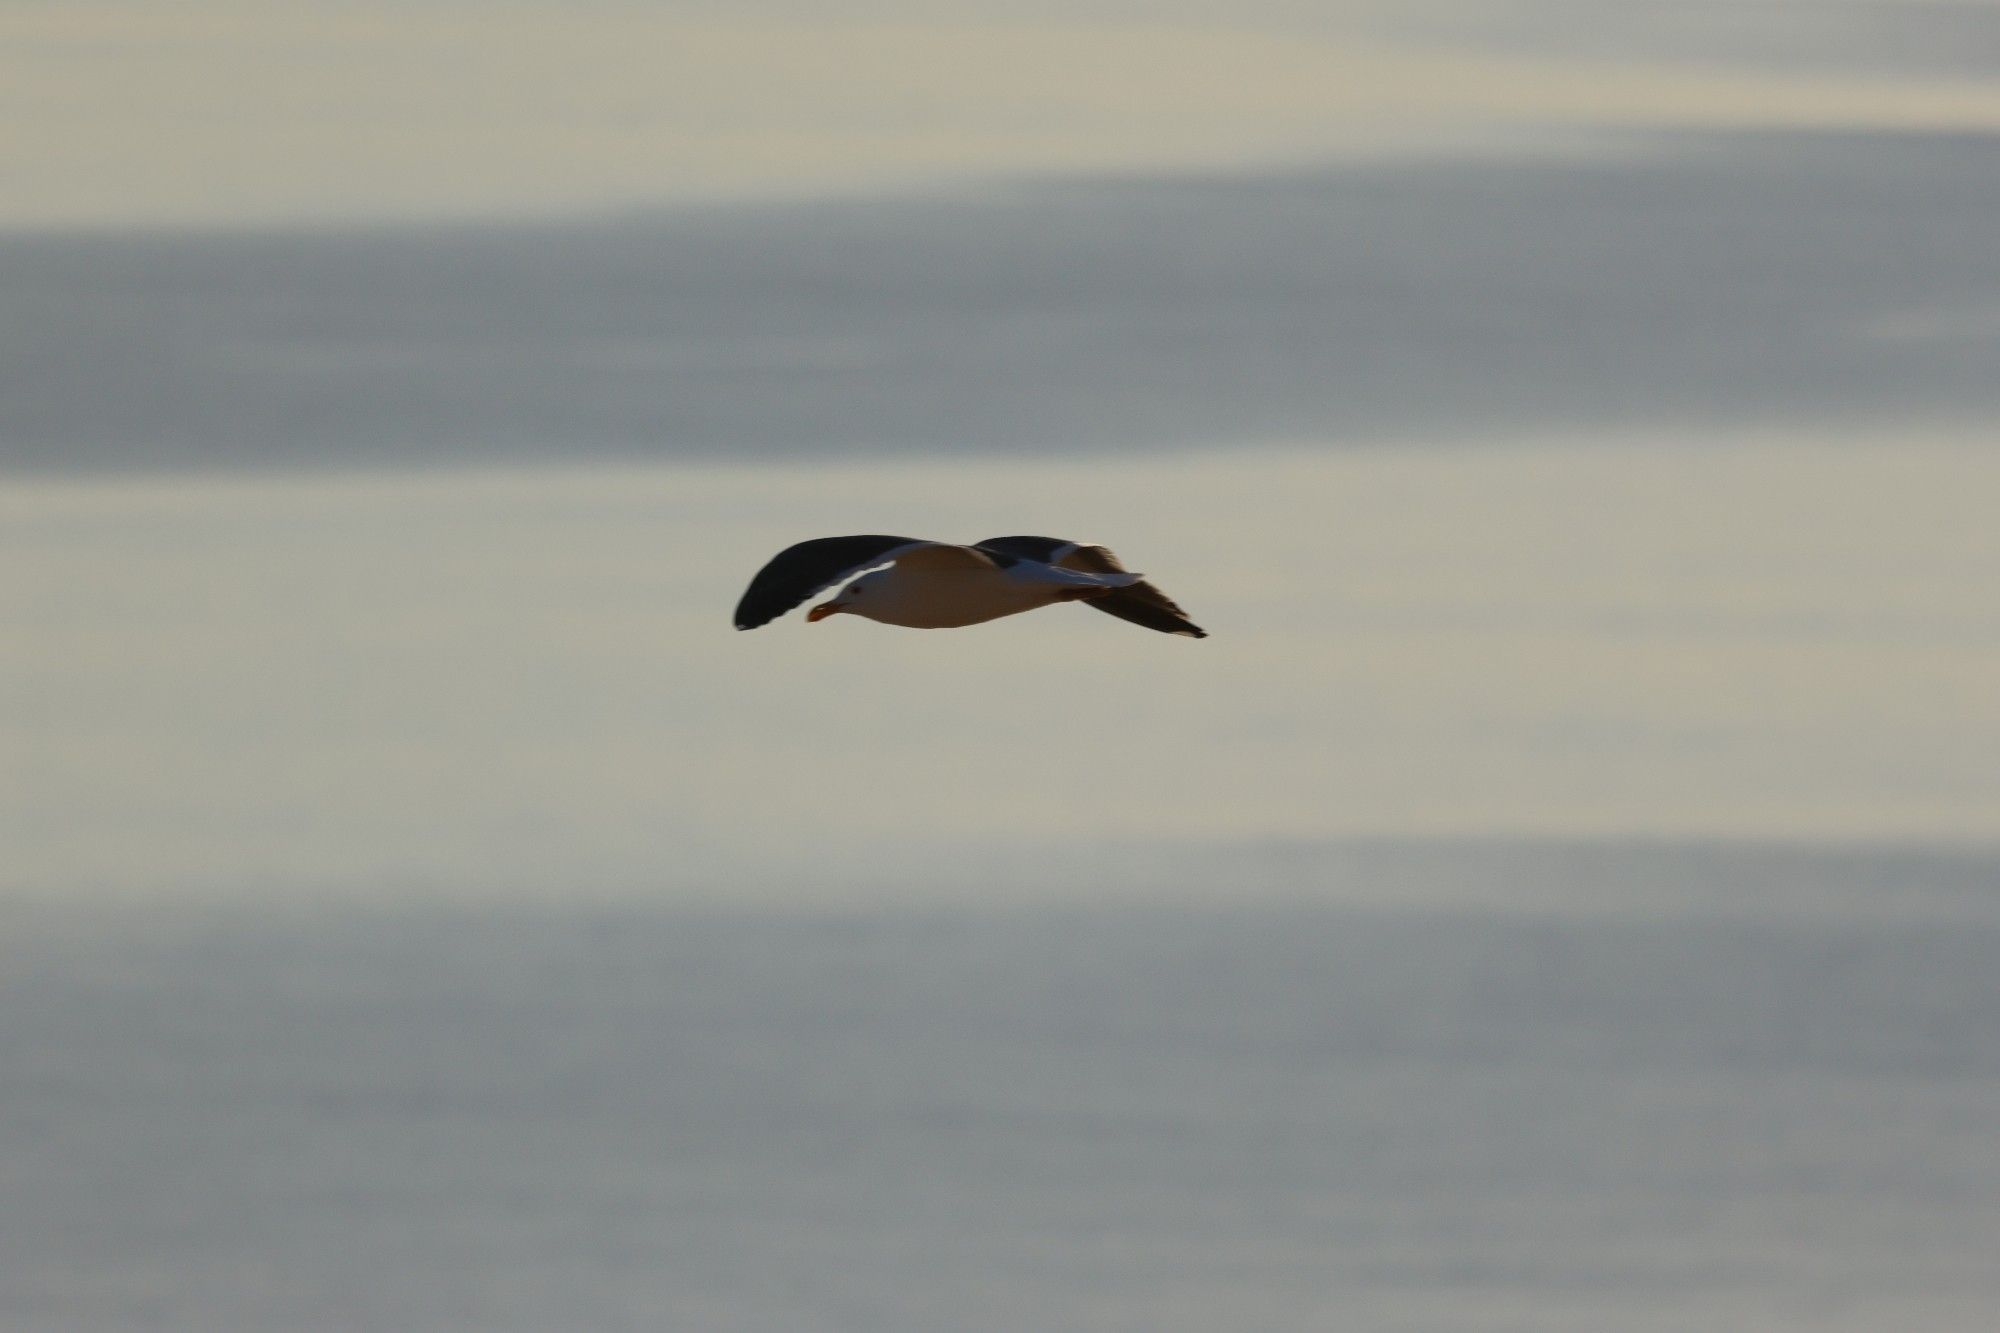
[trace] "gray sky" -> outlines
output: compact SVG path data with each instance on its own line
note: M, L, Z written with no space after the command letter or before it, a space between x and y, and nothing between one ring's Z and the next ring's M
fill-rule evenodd
M1367 1327L1942 1329L1990 1326L2000 1237L2000 596L2000 32L1994 5L1911 0L1316 0L650 4L601 0L0 0L0 1167L9 1215L0 1318L9 1328L230 1328L1009 1327ZM941 634L795 616L739 634L729 612L755 569L798 539L869 530L958 540L1037 531L1108 544L1185 605L1212 637L1164 637L1073 605Z

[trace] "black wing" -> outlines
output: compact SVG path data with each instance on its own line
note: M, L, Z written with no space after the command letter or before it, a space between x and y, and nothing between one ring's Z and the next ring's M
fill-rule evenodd
M1179 606L1148 581L1143 581L1102 596L1088 598L1087 606L1155 631L1205 639L1207 633L1189 619ZM1106 548L1045 537L1020 535L985 539L976 544L980 550L1026 558L1088 573L1128 573L1113 553Z
M754 578L735 609L734 622L738 630L754 629L788 612L813 595L866 568L886 563L903 549L937 544L907 537L880 535L854 535L807 540L787 548L771 559Z

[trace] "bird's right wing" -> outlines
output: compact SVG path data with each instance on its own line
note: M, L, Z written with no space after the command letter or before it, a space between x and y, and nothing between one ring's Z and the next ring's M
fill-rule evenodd
M780 551L756 574L735 609L734 624L738 630L754 629L782 615L816 594L857 574L927 548L961 549L934 542L889 535L855 535L807 540Z
M964 573L995 570L1005 558L996 559L995 554L972 547L942 543L922 543L906 551L891 554L889 559L901 569L921 573Z
M979 549L1092 574L1128 573L1115 554L1105 547L1046 537L1022 535L984 539L976 544ZM1181 608L1150 582L1143 580L1105 595L1088 599L1088 606L1151 630L1197 638L1206 638L1206 632L1192 622Z

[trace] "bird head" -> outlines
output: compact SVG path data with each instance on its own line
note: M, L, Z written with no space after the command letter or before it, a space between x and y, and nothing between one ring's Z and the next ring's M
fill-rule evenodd
M807 622L815 622L836 614L850 610L853 603L863 595L866 578L853 581L835 597L810 608L806 616Z

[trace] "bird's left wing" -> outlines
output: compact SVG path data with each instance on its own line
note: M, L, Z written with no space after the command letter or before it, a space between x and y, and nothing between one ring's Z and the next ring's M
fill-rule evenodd
M734 624L738 630L754 629L782 615L812 596L862 571L929 548L961 549L926 540L886 535L856 535L815 539L798 543L778 553L757 573L735 609Z
M940 543L924 543L906 551L892 554L889 558L899 569L932 573L962 573L993 570L998 567L1017 563L1013 558L973 547Z

